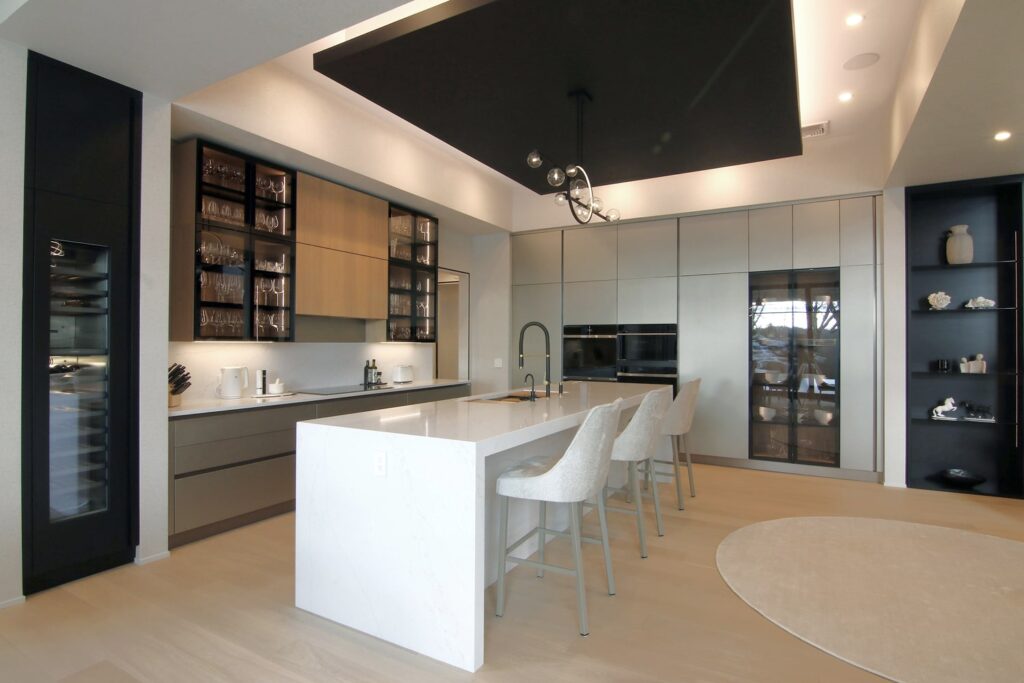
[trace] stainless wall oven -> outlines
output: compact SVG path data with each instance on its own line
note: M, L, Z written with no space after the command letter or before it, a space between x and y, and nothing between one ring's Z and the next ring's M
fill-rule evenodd
M617 329L615 325L571 325L563 327L563 378L567 380L616 381Z
M677 381L677 324L630 324L617 326L617 349L616 372L617 381L622 382L665 384L675 385Z

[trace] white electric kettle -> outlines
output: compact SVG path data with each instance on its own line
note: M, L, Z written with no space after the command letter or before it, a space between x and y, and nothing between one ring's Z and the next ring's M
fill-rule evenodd
M232 367L222 367L220 370L220 381L216 393L219 398L230 399L237 399L242 397L242 390L248 388L249 384L249 373L247 367L237 366Z

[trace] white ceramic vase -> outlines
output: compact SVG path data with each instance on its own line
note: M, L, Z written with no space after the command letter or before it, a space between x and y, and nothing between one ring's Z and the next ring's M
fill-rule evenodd
M971 235L967 233L968 225L963 224L952 226L946 244L946 255L948 264L968 264L973 262L973 239Z

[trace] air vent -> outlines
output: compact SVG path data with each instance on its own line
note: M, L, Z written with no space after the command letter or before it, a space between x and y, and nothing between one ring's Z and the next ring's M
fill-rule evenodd
M824 136L829 133L830 124L829 120L824 122L808 125L801 127L801 134L802 138L812 138Z

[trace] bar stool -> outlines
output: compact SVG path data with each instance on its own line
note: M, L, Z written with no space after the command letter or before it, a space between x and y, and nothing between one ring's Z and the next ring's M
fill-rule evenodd
M648 470L654 470L654 446L658 439L662 420L672 401L670 387L647 393L625 429L616 438L612 452L612 462L627 462L628 481L624 488L627 493L626 500L633 503L633 509L608 505L607 510L635 515L637 520L637 529L642 559L648 556L643 508L638 473L638 464L646 461ZM657 486L651 486L658 536L664 535L658 490Z
M692 425L701 379L698 378L685 383L681 386L678 394L664 415L661 427L661 434L668 437L673 460L663 460L653 459L653 463L671 465L673 469L672 475L675 481L678 509L683 511L685 507L682 492L679 467L680 442L685 456L691 497L696 497L691 458L687 441L687 437ZM656 481L655 477L659 474L651 463L644 473L646 486L648 475L653 486Z
M576 577L580 635L588 635L588 629L581 541L600 543L603 547L609 596L615 594L604 499L601 493L608 476L612 448L619 421L621 400L617 399L614 403L598 406L590 411L562 457L545 461L534 459L515 466L500 475L497 481L497 491L499 499L499 518L497 595L496 616L503 616L505 599L505 577L507 561L570 575ZM509 506L509 498L538 501L540 505L540 524L510 546L507 541ZM575 565L572 569L543 562L546 533L571 537ZM581 532L581 502L597 494L601 539L583 538ZM546 502L570 503L570 533L546 528ZM535 534L539 534L539 561L511 556L512 552Z

